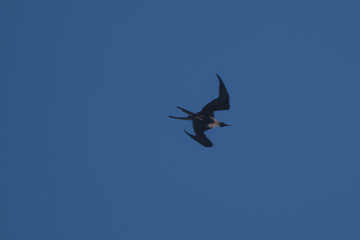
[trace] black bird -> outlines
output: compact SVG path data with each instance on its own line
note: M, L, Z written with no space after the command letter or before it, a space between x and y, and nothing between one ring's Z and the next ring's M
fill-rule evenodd
M206 147L212 147L213 145L211 141L207 138L204 132L215 127L219 127L232 126L218 121L214 117L214 111L223 110L227 110L230 108L229 101L229 96L224 84L222 80L218 74L216 74L219 81L219 95L216 99L205 105L201 111L195 114L187 110L180 107L176 107L189 115L186 117L179 117L169 116L170 118L186 120L192 120L193 124L194 131L196 135L193 135L184 130L186 134L201 144Z

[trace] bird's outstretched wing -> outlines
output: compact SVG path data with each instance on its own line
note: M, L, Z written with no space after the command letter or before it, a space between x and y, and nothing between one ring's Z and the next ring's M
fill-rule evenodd
M219 110L227 110L230 108L229 101L229 95L224 84L222 80L218 74L216 74L217 77L219 81L219 94L218 98L212 101L205 106L204 107L201 111L200 113L207 115L209 115L209 114L213 116L213 112Z
M205 134L202 133L202 134L193 135L189 133L185 130L184 130L187 135L188 135L195 140L205 147L212 147L213 145L213 143L207 138Z

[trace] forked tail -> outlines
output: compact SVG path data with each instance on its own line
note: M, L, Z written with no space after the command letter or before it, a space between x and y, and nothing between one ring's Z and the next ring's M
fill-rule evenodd
M176 107L178 108L184 112L190 115L186 117L179 117L169 116L170 118L184 120L192 120L196 114L191 112L192 111L189 111L178 106Z
M181 117L169 116L170 118L184 120L192 120L192 117L191 116L185 117Z
M176 107L178 108L184 112L190 115L194 115L193 116L197 114L193 113L192 112L182 108L178 106Z

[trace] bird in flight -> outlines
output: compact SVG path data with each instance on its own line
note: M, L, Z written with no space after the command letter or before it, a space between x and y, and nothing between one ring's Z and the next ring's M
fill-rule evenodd
M185 120L192 120L195 135L190 134L184 129L185 133L205 147L212 147L213 143L208 139L204 132L215 127L219 127L232 126L219 121L214 118L214 111L223 110L227 110L230 108L229 101L229 96L224 84L222 80L218 74L216 74L219 81L219 96L215 99L203 107L203 108L200 112L196 113L191 112L178 106L178 108L189 115L186 117L180 117L168 116L171 118Z

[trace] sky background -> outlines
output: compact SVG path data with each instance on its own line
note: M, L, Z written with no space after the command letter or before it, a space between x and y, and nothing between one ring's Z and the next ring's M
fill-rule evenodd
M263 1L259 0L233 1L76 1L8 1L0 2L0 106L1 110L0 155L0 240L76 240L80 239L169 240L229 239L260 240L356 240L360 239L360 110L360 2L356 0ZM233 126L214 129L206 133L214 144L214 148L205 148L184 134L183 129L193 132L191 122L169 119L167 115L184 116L175 106L180 106L195 112L218 95L218 83L215 72L222 77L230 95L231 110L216 113L216 118Z

